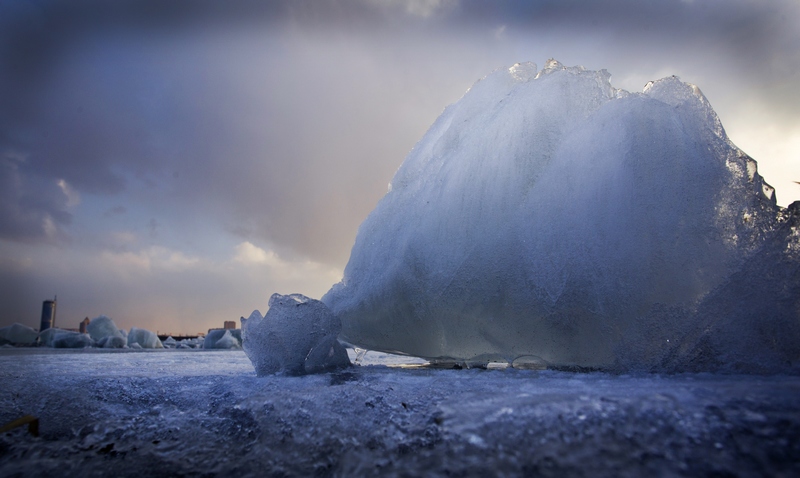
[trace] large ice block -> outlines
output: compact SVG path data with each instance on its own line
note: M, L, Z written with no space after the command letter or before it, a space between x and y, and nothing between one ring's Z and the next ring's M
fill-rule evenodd
M457 103L447 107L399 168L386 195L360 227L344 276L322 299L342 322L342 339L360 347L436 359L482 362L532 356L551 366L616 368L681 369L697 362L698 347L715 344L701 369L728 365L723 349L742 346L737 337L747 337L750 362L760 362L760 353L780 340L782 364L800 358L800 298L795 284L770 316L760 315L758 306L748 308L747 317L715 316L713 332L708 331L712 316L700 312L733 278L741 284L756 283L765 290L785 289L784 277L797 278L798 256L779 252L790 243L791 228L779 228L781 209L776 205L774 191L758 174L755 161L729 141L720 121L700 89L673 76L649 83L640 94L612 88L607 71L591 71L550 60L540 72L532 63L499 70L476 83ZM711 332L714 341L697 341Z

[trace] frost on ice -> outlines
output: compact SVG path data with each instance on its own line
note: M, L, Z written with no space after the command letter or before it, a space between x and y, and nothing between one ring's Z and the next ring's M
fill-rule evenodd
M297 294L285 295L273 294L269 301L269 309L263 319L257 310L248 319L244 319L242 327L243 348L259 376L280 373L288 375L300 375L331 370L348 366L350 362L346 350L337 340L341 327L340 322L322 302Z
M540 72L532 62L497 71L473 85L461 100L447 108L403 162L386 195L360 227L344 276L322 299L342 323L342 340L361 347L437 359L481 362L525 360L557 366L663 370L713 369L762 370L793 366L800 357L800 249L798 245L799 207L778 208L772 188L758 175L755 161L728 140L718 117L698 88L672 77L649 83L641 94L612 88L608 71L591 71L550 60Z

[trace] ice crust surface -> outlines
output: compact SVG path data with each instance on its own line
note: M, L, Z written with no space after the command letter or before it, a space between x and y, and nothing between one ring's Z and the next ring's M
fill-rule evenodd
M756 162L728 140L719 118L699 89L673 76L649 83L640 94L612 88L609 72L564 66L552 59L540 72L531 62L496 71L478 82L458 102L446 108L396 172L389 191L359 229L343 278L322 299L342 322L341 339L356 346L429 358L481 363L531 357L549 366L662 371L712 370L772 371L796 367L800 360L800 255L797 248L798 208L778 208L773 191L757 172Z
M322 302L297 294L286 295L274 294L269 299L269 310L262 319L260 312L254 311L248 319L244 319L242 327L243 347L258 375L282 374L289 375L299 375L322 372L347 367L350 363L345 349L337 340L341 327L340 322Z
M522 370L391 368L384 365L355 366L342 371L297 377L257 376L243 351L217 351L0 348L0 426L29 414L39 419L39 436L33 436L23 427L0 434L0 476L121 477L164 476L513 476L587 477L652 476L800 476L800 377L720 374L630 375ZM378 352L368 352L364 363L387 363Z

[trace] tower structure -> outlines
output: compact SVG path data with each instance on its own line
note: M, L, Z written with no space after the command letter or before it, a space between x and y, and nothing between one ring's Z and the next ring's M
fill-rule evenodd
M43 302L41 319L39 333L47 329L55 326L57 296L52 300L47 300Z

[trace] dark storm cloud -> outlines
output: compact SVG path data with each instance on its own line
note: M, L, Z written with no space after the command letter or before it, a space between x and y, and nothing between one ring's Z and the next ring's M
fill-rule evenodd
M169 320L185 332L196 332L264 306L270 292L322 294L345 265L359 225L383 195L397 167L445 106L457 100L477 79L520 60L541 63L552 56L566 64L609 69L613 85L639 91L646 81L674 73L701 87L727 127L730 117L754 110L762 123L779 131L798 131L800 41L798 5L795 1L710 0L647 2L628 0L597 2L570 1L395 0L325 1L108 0L0 1L0 312L1 321L28 320L34 326L42 300L58 292L61 312L75 320L106 313L137 326L160 328Z
M40 178L33 172L27 171L25 159L8 154L0 157L0 237L23 241L55 241L61 239L61 228L70 224L73 218L67 210L68 197L56 184Z
M502 65L531 59L530 54L575 56L562 61L587 62L589 68L607 68L617 75L636 70L637 60L651 71L657 64L685 61L709 76L734 70L747 77L772 76L774 88L752 90L788 113L798 106L796 96L782 100L786 85L797 79L797 38L791 4L736 1L648 2L625 0L606 2L549 1L297 2L172 0L74 1L0 2L0 154L25 158L25 163L4 161L3 226L0 237L22 240L47 237L46 227L67 230L71 217L57 181L62 180L79 192L105 197L130 192L139 206L157 211L162 230L179 221L211 222L248 240L260 240L283 252L343 265L359 223L374 206L405 155L444 106L457 99L473 81Z

